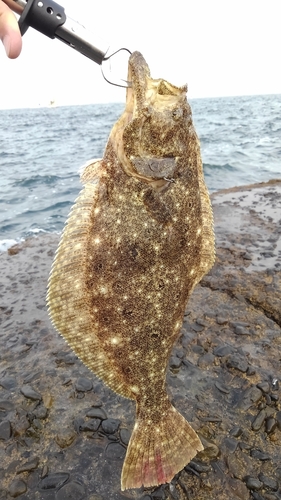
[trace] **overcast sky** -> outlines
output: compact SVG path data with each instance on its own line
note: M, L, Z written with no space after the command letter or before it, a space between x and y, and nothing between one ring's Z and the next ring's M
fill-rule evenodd
M281 74L280 63L281 41L281 0L171 0L142 0L138 2L133 0L57 0L65 8L66 14L83 24L112 48L126 47L132 51L141 51L150 66L152 78L164 78L177 85L188 83L189 97L202 97L277 93L281 93ZM51 40L30 28L24 36L22 55L16 60L8 60L0 46L0 108L45 105L54 100L59 104L72 104L104 102L121 102L125 100L125 90L110 85L103 80L99 66L57 40ZM122 77L126 78L127 55L123 54L122 63L115 57L115 63L121 71ZM120 76L116 70L114 75Z

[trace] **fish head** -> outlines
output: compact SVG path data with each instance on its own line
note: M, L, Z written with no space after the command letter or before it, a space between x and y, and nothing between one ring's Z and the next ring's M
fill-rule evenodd
M128 68L128 79L130 86L127 91L125 112L117 123L115 133L118 132L118 140L113 141L118 145L118 158L124 169L129 174L150 183L161 178L164 183L172 179L177 163L178 158L186 154L190 133L194 133L191 110L186 98L187 86L178 87L162 79L151 79L149 68L143 56L139 52L135 52L130 56Z

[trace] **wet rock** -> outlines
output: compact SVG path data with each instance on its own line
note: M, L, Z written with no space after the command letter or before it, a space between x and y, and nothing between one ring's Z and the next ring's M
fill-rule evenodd
M81 425L81 430L84 431L90 431L94 432L98 430L99 427L101 422L100 419L95 418L93 419L92 419L87 422L86 422Z
M9 420L5 420L0 423L0 440L4 440L4 441L8 440L11 436L11 425Z
M65 448L71 445L75 439L76 438L76 434L74 430L70 429L64 429L60 431L55 438L56 443L57 443L60 448Z
M112 434L118 430L120 424L120 420L109 418L110 419L103 420L102 423L102 428L104 432L108 434Z
M204 449L204 450L198 453L197 456L202 462L212 460L218 457L219 453L219 449L217 445L210 440L200 435L200 438L202 442Z
M257 449L252 449L250 453L251 457L252 457L259 460L263 461L270 460L270 456L262 451Z
M256 403L262 398L262 391L255 386L252 386L246 390L242 398L239 403L238 407L245 411L247 410Z
M11 497L15 498L19 496L27 491L27 488L26 484L23 480L19 479L14 479L11 483L8 490Z
M270 387L268 382L264 382L257 384L257 386L262 392L266 394L270 392Z
M247 500L249 497L249 491L246 486L243 482L237 479L233 478L229 478L228 484L229 484L232 493L231 500Z
M85 487L79 483L75 481L71 481L60 488L56 495L56 500L80 500L84 498L85 492Z
M227 387L222 383L218 381L217 382L216 380L215 385L219 391L223 393L228 394L230 393L230 389Z
M24 385L20 390L21 393L27 398L35 401L39 401L42 400L42 396L30 386L28 385Z
M66 482L69 478L69 474L67 473L59 472L57 473L52 473L45 477L40 481L38 486L39 490L43 491L48 490L53 490L57 489L66 483Z
M0 403L0 410L5 411L10 411L14 409L14 404L11 402L7 400L1 400Z
M265 429L267 434L273 433L277 426L277 422L274 417L270 417L266 419Z
M216 320L219 325L224 325L228 323L228 319L221 316L217 316Z
M120 438L124 445L128 445L130 439L131 433L128 429L124 428L120 430Z
M91 391L93 387L93 383L91 379L81 377L76 381L75 386L76 390L82 392L86 392Z
M43 419L47 418L48 412L47 408L44 406L40 406L36 408L35 408L32 413L37 419Z
M224 439L221 446L221 450L223 454L232 453L233 453L236 451L238 444L238 442L234 439L228 437Z
M189 466L197 472L200 473L205 473L211 471L212 467L209 465L207 465L193 461L192 461L187 465Z
M230 430L230 432L231 436L236 437L240 437L242 435L243 431L244 430L240 427L237 426Z
M281 411L278 411L276 415L276 420L278 429L281 430Z
M277 491L279 486L277 480L274 479L267 476L262 473L260 473L258 477L263 484L264 488L266 488L270 489L274 491Z
M262 488L263 484L262 482L255 478L250 476L246 476L244 480L246 485L249 490L258 491Z
M17 382L15 378L11 377L7 377L0 380L0 386L1 386L5 389L9 391L15 389L17 386Z
M233 477L234 477L240 480L243 480L246 475L251 471L252 467L251 461L248 455L242 451L238 450L236 452L232 454L226 455L226 460L229 471Z
M223 346L219 346L214 349L214 355L221 357L227 356L233 353L234 348L228 345L221 345Z
M123 457L124 459L126 453L126 449L119 443L111 443L107 446L106 451L106 457L112 459L118 459L123 460Z
M170 359L169 365L171 369L178 369L181 365L182 362L181 359L176 356L172 356Z
M89 410L88 410L86 414L87 417L96 418L103 420L107 419L107 416L105 411L101 408L93 408Z
M240 355L237 353L234 354L229 356L226 363L227 367L236 369L242 372L242 373L246 373L248 367L248 363L246 358L245 357Z
M214 361L215 357L212 353L207 353L203 355L198 359L198 363L197 363L200 368L204 370L205 369L212 365Z
M24 472L29 472L37 468L39 463L39 459L37 457L32 460L29 461L17 468L17 474Z
M258 431L260 429L264 422L267 415L265 410L264 409L260 411L252 423L252 428L254 431Z

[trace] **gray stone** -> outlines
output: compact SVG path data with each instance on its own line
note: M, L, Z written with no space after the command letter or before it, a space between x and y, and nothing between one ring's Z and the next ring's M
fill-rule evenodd
M223 346L219 346L214 349L214 355L221 357L223 357L231 354L233 351L234 350L232 346L226 345L221 345Z
M126 449L119 443L111 443L107 446L106 451L106 457L112 459L118 459L123 460L125 456L126 452Z
M270 456L268 454L264 453L260 450L256 449L252 449L250 453L251 457L255 458L262 461L270 460Z
M69 478L69 473L59 472L57 473L52 473L48 475L41 480L38 485L39 489L43 491L48 490L54 490L62 486Z
M81 484L75 481L71 481L63 486L64 487L60 488L56 495L56 500L81 500L85 498L85 487Z
M233 368L238 370L244 373L246 372L248 367L248 363L246 358L236 353L234 354L229 356L226 363L229 368Z
M266 419L265 429L267 434L273 433L277 426L277 422L274 417L270 417Z
M124 428L122 430L121 428L119 435L120 433L120 438L122 442L126 445L128 445L130 439L131 433L128 429Z
M93 389L93 383L91 379L81 377L76 381L75 386L76 390L82 392L87 392Z
M118 430L120 424L120 420L111 418L107 419L102 421L102 428L104 432L108 434L112 434Z
M267 476L262 473L260 473L258 477L263 484L264 487L270 489L274 491L277 491L278 489L278 481L275 479L271 478Z
M27 398L35 401L40 400L38 401L42 400L42 396L30 386L29 385L25 385L20 390L23 395Z
M8 490L11 497L15 498L19 496L27 491L27 488L26 484L23 480L19 479L14 479L11 483Z
M96 418L103 420L107 419L107 416L105 411L101 408L93 408L89 410L88 410L86 414L87 417Z
M95 418L86 422L81 425L81 430L84 431L90 431L94 432L98 430L99 427L101 422L100 419Z
M262 488L263 484L262 482L255 478L250 476L246 476L245 481L245 483L247 487L249 490L258 491Z
M221 392L227 394L231 393L230 392L230 389L227 387L222 383L218 381L216 381L215 384L216 388Z
M39 463L39 459L37 457L32 460L29 461L17 468L17 474L24 472L28 472L33 470L37 468Z
M11 401L5 400L1 400L0 403L0 410L5 411L10 411L14 409L14 405Z
M0 440L8 440L11 436L11 425L9 420L5 420L0 423Z
M258 431L260 429L264 422L267 415L265 410L263 409L262 409L255 418L253 422L252 423L252 428L254 431Z

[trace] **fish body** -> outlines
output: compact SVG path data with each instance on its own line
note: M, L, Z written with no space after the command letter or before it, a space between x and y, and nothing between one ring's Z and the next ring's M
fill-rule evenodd
M193 289L214 262L214 241L212 211L208 193L204 182L199 142L192 123L191 111L186 99L187 87L177 87L161 79L155 80L151 78L148 66L141 54L135 51L130 57L128 78L132 86L127 90L126 109L111 131L103 158L88 165L81 176L84 186L71 211L58 248L48 284L48 303L50 315L54 325L83 362L115 392L136 401L136 421L128 447L123 467L121 485L122 489L151 486L168 482L203 448L198 435L170 403L165 389L167 364L174 344L179 334L187 301Z

